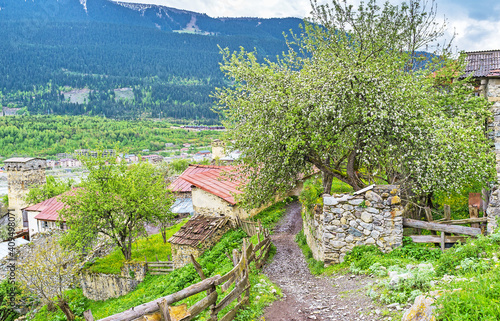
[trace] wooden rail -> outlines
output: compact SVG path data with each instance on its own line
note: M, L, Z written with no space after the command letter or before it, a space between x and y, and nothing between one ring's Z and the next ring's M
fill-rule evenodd
M450 225L435 223L428 222L404 218L403 221L403 226L408 227L424 229L443 232L447 233L462 234L467 235L476 236L482 233L480 228L467 227Z
M172 305L191 296L207 291L207 295L184 311L181 316L177 315L175 320L190 321L205 310L210 308L210 321L228 321L233 320L239 309L249 302L250 289L249 276L249 264L254 261L259 269L263 265L268 255L271 244L269 231L259 224L258 242L255 246L244 239L241 255L237 250L233 250L233 260L234 268L224 276L217 275L206 279L199 263L192 257L193 265L203 280L180 291L141 305L132 308L126 311L102 319L99 321L131 321L146 320L145 315L151 314L157 320L174 321L171 317ZM238 301L236 305L224 315L219 318L218 314L224 309L231 305L234 301ZM88 309L84 314L87 321L93 321L92 313ZM222 295L232 288L229 293L224 296Z

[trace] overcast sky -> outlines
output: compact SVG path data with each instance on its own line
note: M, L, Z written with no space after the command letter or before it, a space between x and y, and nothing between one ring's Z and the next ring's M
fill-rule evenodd
M436 0L438 7L438 16L443 19L444 15L448 20L448 33L446 40L450 38L454 30L457 34L453 43L458 50L473 51L479 50L500 49L500 0L483 0L479 1L469 0ZM310 9L310 0L179 0L120 0L123 1L141 3L151 3L208 14L213 17L292 17L298 17L302 18L309 15ZM401 0L389 0L393 3L401 3ZM347 0L352 3L358 3L360 0ZM320 0L323 2L329 0Z

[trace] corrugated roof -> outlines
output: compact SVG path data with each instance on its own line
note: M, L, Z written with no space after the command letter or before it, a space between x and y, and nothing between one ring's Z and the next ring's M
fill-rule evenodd
M62 195L69 193L73 193L73 191L70 191L57 196L56 196L34 205L28 207L23 210L34 212L40 212L34 218L40 220L53 221L64 221L64 219L60 218L58 212L67 205L60 200Z
M188 182L197 187L221 198L234 205L236 202L234 198L234 195L243 193L239 189L242 183L239 179L233 176L229 177L223 174L230 171L222 168L218 168L196 174L187 176L184 179Z
M167 241L174 244L189 245L195 247L201 244L204 240L208 238L221 227L228 223L229 217L208 217L200 215L199 216L192 218L178 231Z
M191 198L180 198L182 199L177 199L170 209L171 213L182 214L189 213L191 216L194 212L192 200Z
M485 51L467 52L467 57L466 58L467 64L465 70L467 76L471 75L474 77L496 77L500 76L500 50L493 50L491 51Z
M200 165L194 164L189 166L175 181L170 184L169 189L175 192L191 192L191 183L187 182L184 178L188 176L207 171L218 168L230 168L226 166Z

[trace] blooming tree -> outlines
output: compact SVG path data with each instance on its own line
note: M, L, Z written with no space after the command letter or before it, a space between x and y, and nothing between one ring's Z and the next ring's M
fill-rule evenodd
M322 172L324 193L330 193L332 181L334 177L358 190L379 178L392 183L404 183L418 193L428 193L438 189L456 188L471 178L483 182L491 177L493 164L484 132L484 122L488 114L488 103L471 95L471 88L459 74L462 64L447 57L445 51L434 63L428 62L425 68L416 68L422 63L415 48L430 45L443 31L431 18L435 8L428 13L420 0L397 6L386 3L380 7L372 0L355 10L344 1L333 0L331 6L313 4L312 23L305 22L301 35L293 35L288 39L289 51L276 61L260 61L255 54L242 49L234 53L224 49L222 69L235 83L231 86L220 89L215 94L234 148L243 151L249 182L246 186L246 201L253 204L263 203L277 193L284 192L294 186L298 174L310 171L313 165ZM452 76L456 82L447 82Z

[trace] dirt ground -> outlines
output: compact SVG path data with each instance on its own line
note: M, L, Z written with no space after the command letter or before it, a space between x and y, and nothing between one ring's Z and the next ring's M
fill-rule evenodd
M302 228L301 207L299 203L295 202L288 205L287 212L276 228L271 240L277 248L277 252L271 263L264 267L264 273L276 284L281 288L284 295L282 299L275 302L267 308L264 317L266 321L340 320L344 321L357 320L381 320L380 308L376 307L370 298L365 295L366 291L365 286L372 283L374 279L363 276L348 275L333 275L329 277L316 277L310 273L302 252L294 240L295 236ZM384 316L383 320L391 320Z

